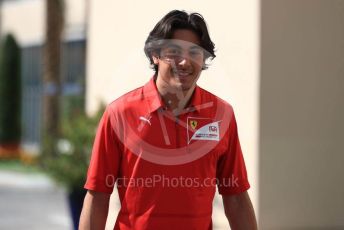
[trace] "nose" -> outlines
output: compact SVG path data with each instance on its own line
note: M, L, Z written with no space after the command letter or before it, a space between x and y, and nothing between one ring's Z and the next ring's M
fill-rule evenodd
M185 54L181 56L180 59L177 64L181 66L188 66L192 63L191 62L190 58L188 54Z

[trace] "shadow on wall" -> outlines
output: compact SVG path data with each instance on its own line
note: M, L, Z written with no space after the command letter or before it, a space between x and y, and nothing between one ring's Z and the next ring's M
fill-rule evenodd
M344 156L343 151L344 109L343 103L344 93L344 29L343 25L344 17L344 1L310 0L299 1L277 0L263 0L261 7L261 52L260 139L260 176L259 207L260 229L344 229L343 209L344 205L344 185L338 181L342 181Z

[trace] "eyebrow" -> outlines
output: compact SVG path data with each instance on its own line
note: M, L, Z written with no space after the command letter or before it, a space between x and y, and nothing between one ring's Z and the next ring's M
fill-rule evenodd
M165 48L177 48L181 49L182 47L178 45L170 43L171 44L167 44Z
M168 44L167 46L166 44L166 48L175 48L182 49L182 47L176 44ZM200 46L196 45L189 47L189 50L196 49L202 49Z

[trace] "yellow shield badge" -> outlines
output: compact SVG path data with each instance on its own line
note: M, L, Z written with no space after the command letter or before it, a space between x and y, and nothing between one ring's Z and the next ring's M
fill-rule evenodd
M190 125L192 129L195 129L197 127L197 123L199 123L195 120L190 120Z

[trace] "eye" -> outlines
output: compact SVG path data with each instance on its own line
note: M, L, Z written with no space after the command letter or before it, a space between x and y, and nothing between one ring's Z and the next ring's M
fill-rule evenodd
M176 48L171 48L167 49L167 52L165 52L169 55L178 55L182 52L178 49Z
M193 49L195 50L191 50L189 54L194 57L197 56L201 56L202 55L202 51L198 49Z

